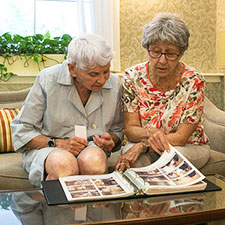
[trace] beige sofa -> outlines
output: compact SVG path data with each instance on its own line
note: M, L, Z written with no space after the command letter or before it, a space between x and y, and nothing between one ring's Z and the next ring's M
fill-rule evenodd
M204 113L204 118L205 116L204 124L207 134L210 140L210 144L212 149L210 158L208 162L201 170L205 175L218 173L224 175L225 175L225 112L220 110L213 105L207 98L205 102ZM19 153L0 153L0 190L28 189L33 188L28 179L28 174L22 169L21 154ZM21 107L25 98L29 91L29 89L24 90L11 92L0 92L0 108L14 108ZM120 153L118 151L111 159L110 164L114 164Z

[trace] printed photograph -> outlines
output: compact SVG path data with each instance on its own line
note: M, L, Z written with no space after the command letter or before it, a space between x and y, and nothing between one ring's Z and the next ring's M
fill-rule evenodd
M76 198L91 197L100 196L100 193L96 190L92 191L88 191L78 192L72 192L70 193L72 197L72 198Z
M110 179L93 179L93 183L94 182L96 186L106 186L117 185L117 182L112 178L108 178Z
M134 171L140 176L145 176L143 175L152 176L157 176L162 174L162 172L157 169L150 171Z
M165 175L167 176L171 179L177 179L178 177L182 177L184 176L191 171L192 168L184 161L181 166L177 168L173 171Z
M176 169L176 167L177 167L183 162L183 158L181 158L178 154L174 154L174 156L171 161L170 161L164 166L160 168L163 172L163 173L167 173L166 174L171 172L172 171Z
M190 184L192 183L201 177L199 173L198 173L194 170L192 171L188 174L186 176L179 178L181 179L173 180L176 184L180 185L185 184Z
M65 181L66 186L80 185L84 184L84 185L88 184L92 184L90 180L91 179L87 179L85 180L79 180Z
M147 183L152 186L154 185L155 186L166 186L164 185L169 186L173 184L168 180L165 180L159 179L156 177L143 177L142 179Z
M163 175L153 176L141 175L143 174L140 175L139 173L137 174L143 179L147 179L148 177L149 180L156 181L160 181L169 180L164 176Z
M106 187L99 187L100 192L101 190L102 195L106 196L107 195L116 195L125 193L125 191L119 186L108 186Z
M93 186L95 185L76 185L74 186L67 186L68 191L73 192L71 191L76 191L89 190L93 190L97 189Z

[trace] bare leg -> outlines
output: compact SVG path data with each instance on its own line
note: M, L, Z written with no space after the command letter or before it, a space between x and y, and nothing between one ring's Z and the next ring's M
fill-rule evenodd
M65 150L61 149L57 149L57 150L52 151L48 156L45 162L45 168L47 175L46 180L50 180L57 179L62 176L76 175L79 174L79 170L77 160L75 156L69 152Z
M78 160L79 170L80 170L80 174L103 174L107 172L107 160L106 155L104 152L104 151L97 147L88 147L80 153L77 160Z

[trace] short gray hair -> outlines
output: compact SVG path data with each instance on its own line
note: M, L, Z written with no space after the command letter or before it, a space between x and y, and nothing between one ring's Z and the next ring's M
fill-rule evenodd
M113 55L111 48L104 39L100 36L96 34L84 34L77 38L74 38L70 43L68 47L68 51L67 58L68 62L73 63L77 69L85 70L94 68L98 65L103 66L107 65L112 59Z
M188 47L188 42L190 35L189 31L187 27L183 21L177 16L175 14L167 13L159 13L148 25L147 23L144 27L144 31L142 39L142 47L148 50L150 44L154 44L158 41L160 41L175 45L180 48L180 53L183 54L184 52Z

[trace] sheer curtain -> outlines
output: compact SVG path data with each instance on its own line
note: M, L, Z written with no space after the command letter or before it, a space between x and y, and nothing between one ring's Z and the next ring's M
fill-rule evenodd
M119 19L120 1L118 0L90 0L91 2L91 28L93 33L96 33L104 37L112 48L114 53L114 56L111 65L111 70L116 72L120 72L121 71L120 62L120 23Z
M111 65L111 70L115 72L121 72L120 61L120 25L119 16L120 4L120 0L77 0L77 12L76 10L78 21L78 33L81 34L90 32L98 34L105 38L109 44L113 48L114 56ZM87 6L87 2L91 2L88 8Z
M78 33L81 34L87 33L87 23L86 25L88 18L85 18L85 11L84 0L77 0L77 5L78 25L79 23L78 29Z

